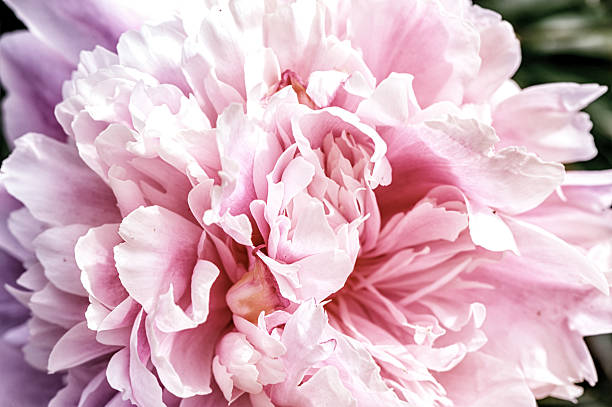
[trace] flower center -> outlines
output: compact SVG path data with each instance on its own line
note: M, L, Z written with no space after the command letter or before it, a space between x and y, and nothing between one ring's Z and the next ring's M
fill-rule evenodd
M287 86L291 86L297 95L299 103L303 104L309 107L314 110L319 108L311 99L306 92L306 86L299 76L291 70L285 70L281 76L281 79L279 83L274 92L277 92L281 89Z
M251 270L244 274L228 291L226 295L226 301L231 311L255 324L262 310L267 314L279 309L287 307L290 303L279 294L276 281L263 262L257 258L254 265Z

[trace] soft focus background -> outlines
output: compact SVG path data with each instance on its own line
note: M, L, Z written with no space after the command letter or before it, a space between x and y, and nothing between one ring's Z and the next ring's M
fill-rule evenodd
M512 23L522 43L523 63L514 79L523 87L541 83L567 81L583 83L597 83L605 85L612 89L612 0L475 0L477 4L500 12L504 18ZM595 388L585 387L585 394L577 405L583 407L612 407L612 335L588 338L588 342L593 354L601 380ZM593 133L600 154L589 162L571 165L570 169L601 169L612 168L612 92L609 92L586 109L594 123ZM23 27L4 4L0 3L0 32L7 32ZM571 406L574 404L551 399L540 401L540 406ZM0 136L0 160L8 155L8 147Z

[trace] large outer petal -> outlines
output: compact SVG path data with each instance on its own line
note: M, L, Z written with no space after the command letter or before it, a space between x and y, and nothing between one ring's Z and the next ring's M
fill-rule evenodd
M454 369L449 373L437 375L456 407L488 407L492 405L503 407L536 407L536 401L520 371L503 360L481 353L475 353L468 356Z
M569 243L582 247L588 250L599 244L610 244L612 240L612 181L612 169L603 171L569 171L559 192L550 196L543 204L532 210L521 215L521 219L537 225L561 238Z
M11 295L4 289L5 285L14 286L17 278L23 270L22 265L16 260L0 250L0 264L2 264L2 268L0 272L0 335L3 335L6 330L24 322L28 316L27 309L22 305Z
M61 89L63 81L68 79L73 66L59 54L45 45L31 33L22 31L4 35L0 41L0 76L3 85L7 90L8 95L3 104L3 114L5 134L10 143L27 132L38 132L60 140L65 138L65 134L54 118L53 113L55 105L61 101Z
M26 205L36 219L54 225L67 225L77 223L95 225L117 221L119 214L115 204L115 200L110 190L79 158L73 146L56 141L39 134L31 133L17 140L15 152L2 163L2 178L8 192Z
M534 394L538 397L553 396L572 399L582 392L572 384L585 380L591 383L596 382L596 372L587 348L583 341L583 336L609 332L612 327L612 307L608 293L609 283L596 265L575 248L537 227L513 220L507 220L516 240L520 256L508 253L501 262L480 268L474 273L473 278L492 286L494 290L485 290L477 296L487 306L487 317L483 329L489 339L483 351L520 368Z
M2 340L0 343L0 358L2 362L0 365L0 394L2 394L3 403L7 402L11 405L22 407L38 407L47 404L49 401L62 385L60 376L56 375L49 375L44 372L39 371L28 365L24 359L20 348L12 347Z
M175 2L169 3L162 0L158 1L134 1L126 2L119 0L88 1L76 0L6 0L9 5L34 34L43 40L51 47L57 50L73 63L77 63L80 50L90 50L97 44L113 50L120 34L129 29L137 28L148 19L157 19L171 16L178 6Z
M501 140L500 146L508 146L512 145L525 146L528 150L536 153L546 160L565 162L585 161L595 157L597 151L590 133L592 126L588 114L579 111L606 92L606 88L595 84L580 85L573 83L554 83L529 87L502 101L493 109L493 125Z
M473 120L456 119L449 115L447 120L400 127L384 128L379 131L388 145L388 158L393 170L394 184L376 190L377 199L387 216L416 201L434 186L448 184L457 186L470 200L511 213L518 213L531 209L541 203L563 181L564 169L560 164L542 161L535 155L516 148L508 148L495 152L493 146L497 139L492 129Z

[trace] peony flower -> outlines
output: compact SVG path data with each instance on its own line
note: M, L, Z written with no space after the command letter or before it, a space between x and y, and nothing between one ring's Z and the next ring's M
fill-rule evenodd
M596 371L582 337L612 331L612 302L610 298L612 172L566 172L563 165L595 156L588 115L579 111L606 91L600 86L563 83L521 89L510 79L520 63L519 45L510 25L496 14L465 1L231 0L166 4L108 2L87 7L24 0L13 7L33 32L10 35L2 40L2 78L10 93L5 105L9 138L16 139L13 154L2 164L0 246L13 257L3 269L8 290L30 313L2 296L4 336L11 363L2 367L3 383L50 383L42 390L26 388L22 405L81 406L375 406L535 406L535 399L551 396L575 401L582 391L575 383L596 381ZM19 369L19 344L31 369Z

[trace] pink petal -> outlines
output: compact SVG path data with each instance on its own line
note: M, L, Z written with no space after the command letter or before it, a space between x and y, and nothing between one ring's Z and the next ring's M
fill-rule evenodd
M70 226L51 228L37 236L33 243L36 248L36 256L41 263L45 270L45 276L58 288L69 293L85 297L87 294L82 285L80 279L80 271L75 260L75 245L78 239L88 231L90 227L83 225L70 225Z
M109 308L117 306L127 297L127 293L122 285L117 272L113 255L113 248L122 241L118 233L119 224L107 224L99 227L90 229L87 233L79 239L74 248L76 262L81 272L79 281L88 293Z
M502 146L518 145L538 154L546 160L566 162L586 161L594 157L597 153L590 131L592 127L588 114L579 111L606 92L606 88L593 84L581 85L570 83L560 83L534 86L523 90L519 93L504 100L493 110L493 126L500 137Z
M94 225L118 221L118 213L112 193L101 180L82 163L72 146L58 142L39 134L31 133L17 140L15 152L2 164L3 181L9 193L24 203L37 219L53 225L67 225L75 223ZM63 182L56 182L61 178Z
M73 327L58 341L50 355L49 360L48 369L50 373L54 373L60 370L65 370L92 360L100 356L105 355L113 351L114 349L105 345L101 344L96 341L96 332L88 329L86 322L81 322Z
M569 243L589 249L599 243L607 242L612 232L612 212L610 208L612 204L612 171L606 170L604 171L574 171L568 172L566 179L559 193L553 194L540 206L522 215L521 218L554 234Z
M377 190L377 199L381 204L383 212L398 211L402 204L409 204L409 199L419 198L435 185L448 184L457 186L470 200L511 213L523 212L540 204L562 181L564 174L563 165L543 161L536 156L516 148L507 148L494 153L490 150L497 139L493 130L474 121L450 118L443 122L428 122L426 126L421 125L389 129L381 134L388 145L388 157L394 172L394 182L390 187ZM400 194L405 195L405 200L399 201L394 197Z
M189 329L178 332L165 333L157 329L153 318L147 318L147 335L151 348L151 357L160 378L165 387L178 397L187 398L197 395L203 395L211 393L211 379L212 373L211 369L215 343L218 336L230 320L230 316L226 309L214 309L214 317L210 318L203 324L193 329Z
M502 20L500 15L495 12L471 5L468 12L471 19L479 31L480 37L480 46L479 55L482 62L477 76L469 85L466 90L465 102L477 102L485 100L502 85L502 83L512 77L520 65L521 59L521 53L520 44L512 27L508 22Z
M12 212L22 207L21 203L11 196L6 190L1 180L0 181L0 216L2 220L0 223L0 248L12 256L23 261L31 254L22 246L9 229L8 220L9 217Z
M47 375L46 373L36 370L27 364L24 359L20 349L11 347L3 341L0 344L0 351L2 362L0 369L0 392L5 400L9 400L16 405L23 407L35 407L47 404L61 386L61 378L57 375Z
M462 100L465 83L478 73L480 62L478 51L478 32L459 19L448 18L441 6L436 3L413 1L402 3L391 0L379 0L374 3L368 2L353 2L348 16L349 28L348 37L355 48L362 49L364 59L378 80L382 82L391 72L408 73L415 77L414 87L417 99L422 106L427 106L439 100L449 100L459 104Z
M114 251L117 268L121 282L132 298L139 302L147 312L152 312L160 294L165 293L172 283L177 299L189 284L190 277L197 259L197 247L202 231L199 227L165 208L153 206L135 210L123 220L119 229L119 234L126 242L115 247Z
M111 387L123 393L123 398L130 400L138 405L144 405L154 407L166 407L162 400L162 390L155 375L146 367L150 358L150 349L146 339L144 321L142 321L143 314L142 310L138 315L133 326L129 348L125 348L117 352L111 359L107 368L107 378Z
M513 407L517 406L536 407L536 400L529 389L523 376L519 371L500 359L481 353L476 353L470 355L457 367L451 373L439 375L441 381L457 407L483 407L493 405L497 405L501 407ZM465 385L471 382L475 385ZM494 375L489 373L495 371Z
M99 44L109 49L114 49L119 34L131 28L136 28L147 18L161 17L173 11L173 6L169 6L161 1L127 4L115 0L103 3L72 1L66 2L62 1L12 0L7 2L21 20L25 22L29 29L58 51L67 59L73 63L77 62L80 50L88 50Z
M3 114L7 139L11 143L19 137L28 132L38 132L59 140L64 140L66 136L53 117L54 106L61 101L61 89L63 81L68 79L73 68L71 64L60 55L29 33L23 32L17 32L2 36L0 43L0 75L3 85L7 89L8 95L3 104Z

